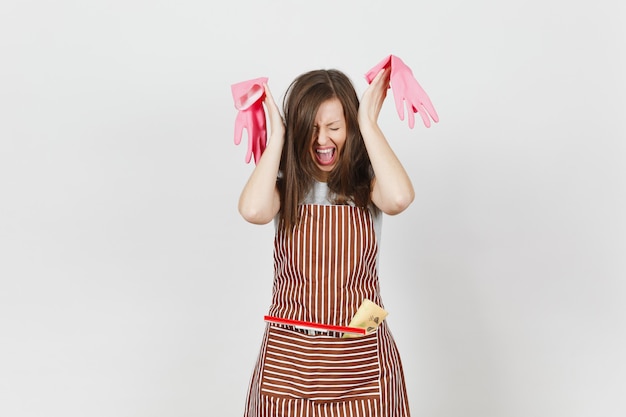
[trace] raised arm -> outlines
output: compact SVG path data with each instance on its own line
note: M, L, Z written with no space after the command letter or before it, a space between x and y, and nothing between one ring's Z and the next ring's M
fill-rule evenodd
M264 83L265 94L264 103L268 111L271 132L267 145L242 191L239 200L238 209L243 218L247 221L254 224L265 224L270 222L280 210L280 199L276 182L284 140L284 125L278 108L267 85Z
M390 68L382 70L378 73L364 93L360 103L358 115L359 125L372 165L374 172L372 192L372 202L385 213L390 215L394 215L402 212L411 204L415 196L413 187L409 177L401 163L387 141L377 122L380 111L389 87Z

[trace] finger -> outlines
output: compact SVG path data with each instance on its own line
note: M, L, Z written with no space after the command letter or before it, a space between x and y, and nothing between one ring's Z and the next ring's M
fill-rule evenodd
M421 116L423 122L426 127L429 128L431 125L430 120L426 111L425 107L422 105L420 105L418 111Z
M275 124L282 123L282 118L278 107L271 93L267 84L264 84L266 95L264 101L265 105L267 108L270 122L272 127L275 127ZM265 118L265 114L262 105L259 111L263 112L263 118Z
M426 110L426 112L435 122L439 122L439 117L428 95L418 82L414 79L414 90L412 95L418 103L419 102L422 107L422 111Z
M375 72L372 70L366 74L366 78L368 79L369 84L374 84L378 82L379 82L380 78L384 76L385 72L385 71L389 69L389 67L382 67Z
M259 161L264 150L267 138L266 131L266 123L264 110L262 105L258 105L260 106L254 108L254 111L252 123L254 132L254 135L251 137L252 151L254 157L255 165Z
M260 159L262 153L261 150L260 138L257 136L254 140L254 146L253 151L254 161L256 165Z
M388 88L390 87L391 69L391 67L386 67L385 70L384 74L383 72L384 81Z
M400 120L404 121L404 102L402 94L398 90L397 88L392 85L392 90L394 98L394 100L397 112L399 116Z
M275 105L275 102L272 94L267 83L263 83L263 87L265 92L264 102L265 101L267 105L267 103L271 103L271 104Z
M423 107L428 113L433 120L433 121L438 122L439 118L437 113L433 105L428 96L424 94L425 95L422 99L422 105Z
M424 107L428 112L428 113L433 120L437 123L439 122L439 116L437 113L437 111L430 101L429 99L428 102L424 103Z
M265 91L264 102L264 103L268 109L270 117L270 121L271 120L277 116L280 116L280 112L275 100L267 84L264 84Z
M372 83L379 82L379 81L383 76L385 73L387 69L388 68L382 68L382 69L378 71L378 72L372 81Z
M259 132L258 140L259 138L259 144L264 145L267 139L267 129L266 116L264 108L261 104L255 111L255 120L254 118L255 125L255 130Z
M241 142L243 134L243 130L245 126L245 119L243 111L238 111L238 113L235 120L235 124L234 141L235 145L239 145Z
M390 83L391 67L385 67L379 71L376 75L376 77L372 80L371 84L382 89L386 90L390 88Z
M382 60L372 68L365 74L366 82L371 83L373 79L379 71L382 68L389 67L390 65L391 59L391 55L389 55Z
M408 124L410 129L413 129L415 125L415 121L413 109L412 105L410 110L409 108L407 112L408 114Z
M244 112L245 118L245 123L247 134L247 149L245 159L246 163L249 163L252 157L253 149L253 141L256 134L256 127L254 121L254 115L250 108Z
M250 163L252 157L253 151L253 142L254 132L251 132L249 128L248 129L248 146L245 158L245 163Z

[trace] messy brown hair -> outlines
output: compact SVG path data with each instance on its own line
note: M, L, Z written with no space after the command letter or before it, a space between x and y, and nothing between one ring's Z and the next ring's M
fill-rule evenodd
M283 104L283 109L285 120L285 139L280 164L281 175L277 182L280 195L280 218L287 229L297 223L298 217L298 205L302 203L314 184L317 168L310 155L311 142L314 132L315 117L321 104L330 99L338 99L342 104L347 130L347 137L337 164L329 173L327 182L334 204L346 204L351 203L362 208L373 206L371 199L372 173L371 163L359 128L357 116L359 101L353 85L348 77L337 69L309 71L299 76L288 87Z

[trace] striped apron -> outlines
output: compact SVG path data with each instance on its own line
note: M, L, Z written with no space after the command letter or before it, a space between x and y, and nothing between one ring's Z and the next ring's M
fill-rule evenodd
M345 338L333 333L314 333L285 325L267 324L260 352L251 380L246 402L245 417L287 417L296 416L319 417L406 417L410 415L401 361L394 341L385 320L376 331L364 336ZM368 298L382 307L377 272L378 246L370 211L347 205L300 205L299 220L292 231L287 231L279 227L275 238L274 257L275 274L269 315L288 319L343 326L347 326L363 299Z

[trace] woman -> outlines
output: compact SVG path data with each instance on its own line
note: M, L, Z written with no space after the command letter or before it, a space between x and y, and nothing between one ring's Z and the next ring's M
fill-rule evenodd
M267 146L244 188L239 201L239 210L244 219L255 224L275 223L273 296L268 315L287 319L346 327L365 298L382 307L378 281L378 242L382 213L394 215L404 211L414 199L414 192L410 179L376 123L389 86L390 69L380 71L363 94L360 104L354 88L347 76L336 70L316 70L299 75L289 87L283 104L284 121L266 83L264 104L267 108L271 130ZM400 357L388 327L383 320L376 331L357 337L346 338L338 333L318 333L291 326L268 324L249 388L245 415L249 417L266 416L410 416Z

